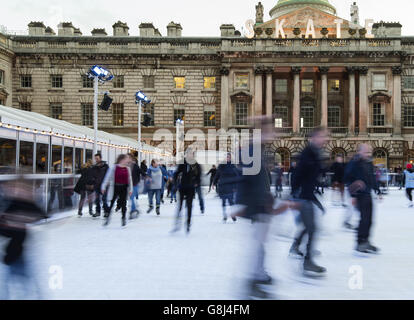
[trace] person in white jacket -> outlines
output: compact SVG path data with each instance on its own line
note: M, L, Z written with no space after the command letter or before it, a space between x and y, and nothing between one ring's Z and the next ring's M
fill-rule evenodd
M133 188L133 185L131 171L129 165L129 157L124 154L119 156L115 165L109 169L106 175L103 183L101 187L101 191L104 195L109 184L109 186L107 198L112 200L107 212L105 212L105 216L106 220L104 226L108 226L110 219L110 215L113 207L118 198L119 198L120 203L122 211L122 227L126 226L127 197L131 197Z

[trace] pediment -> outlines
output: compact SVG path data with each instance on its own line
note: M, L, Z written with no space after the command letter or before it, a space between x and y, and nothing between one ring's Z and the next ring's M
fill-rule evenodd
M237 100L238 101L242 101L251 102L253 98L252 95L245 91L237 91L232 94L231 95L230 97L232 101L233 102Z
M348 29L350 25L350 22L337 16L333 15L313 7L308 6L303 8L293 11L275 18L257 26L257 28L274 28L276 18L280 21L285 20L285 24L284 22L285 29L292 29L297 28L306 29L309 19L312 19L316 29L329 28L336 28L335 19L342 19L343 21L342 28Z
M392 98L392 97L388 92L384 91L375 91L374 93L368 96L369 102L383 102L390 103Z

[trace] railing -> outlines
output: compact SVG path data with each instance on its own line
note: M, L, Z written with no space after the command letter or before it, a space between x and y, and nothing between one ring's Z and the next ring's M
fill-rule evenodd
M349 131L348 127L330 127L328 128L331 133L332 136L344 136L348 135Z
M291 127L284 127L282 128L276 127L275 130L276 133L280 135L292 135L293 133L293 128Z
M312 128L300 128L300 134L303 136L307 136L311 133L313 132L314 128L315 127L310 127Z
M393 134L394 128L390 127L370 127L369 129L368 127L368 132L371 134Z

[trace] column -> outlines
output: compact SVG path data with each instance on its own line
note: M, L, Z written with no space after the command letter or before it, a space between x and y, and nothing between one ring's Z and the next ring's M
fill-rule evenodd
M365 135L367 134L368 122L368 111L369 106L368 97L368 89L367 80L368 68L366 67L361 67L358 69L359 73L359 101L360 99L359 106L359 134L361 135Z
M292 71L294 80L294 95L292 113L292 117L293 133L296 134L300 133L300 79L301 67L292 67Z
M401 135L402 130L402 120L401 116L402 112L401 103L401 79L402 67L400 66L394 66L396 67L392 67L393 79L393 122L394 132L393 130L394 135Z
M221 127L222 129L227 130L229 126L229 120L228 116L229 112L229 76L230 70L226 67L222 67L220 71L221 77Z
M319 67L319 70L321 74L322 85L321 86L321 126L324 127L328 127L328 77L329 67Z
M355 132L355 118L356 94L355 89L356 91L355 80L355 74L356 68L354 67L349 67L347 69L349 76L349 110L348 127L350 134L354 134Z
M255 81L254 102L254 115L255 117L262 116L263 114L263 75L265 70L264 70L263 66L256 66L254 71L255 73Z
M266 116L271 117L273 113L273 75L274 67L268 67L266 70Z

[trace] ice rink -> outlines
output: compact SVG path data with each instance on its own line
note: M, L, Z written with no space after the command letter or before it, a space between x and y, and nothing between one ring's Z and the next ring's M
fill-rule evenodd
M161 207L161 216L146 213L147 205L145 196L139 201L142 214L137 219L129 222L126 228L121 228L121 213L114 213L109 227L103 228L103 219L94 219L88 215L78 218L75 211L66 217L34 228L28 248L33 265L32 272L41 287L43 299L161 299L176 300L245 299L245 284L250 261L249 254L252 226L248 221L241 219L236 223L223 224L220 200L210 193L206 198L206 216L201 215L197 198L194 203L194 215L191 233L187 236L183 228L178 234L171 235L176 207L168 201ZM372 242L381 249L381 254L365 258L354 255L355 235L342 227L346 209L332 205L330 191L322 199L327 209L327 214L319 219L320 230L315 248L321 251L321 255L315 258L316 262L328 269L327 276L320 279L311 279L302 276L299 261L287 257L295 228L293 211L273 219L268 243L266 264L269 274L275 278L275 284L267 288L276 299L414 299L414 262L413 249L414 208L409 208L403 191L393 190L381 201L376 201ZM356 288L352 286L356 269L359 273L357 278L362 287ZM354 224L359 219L355 213Z

